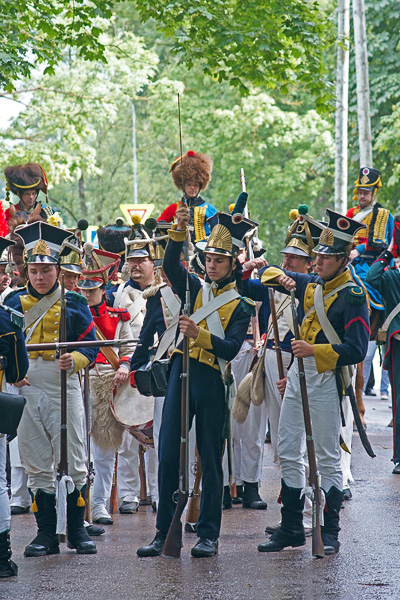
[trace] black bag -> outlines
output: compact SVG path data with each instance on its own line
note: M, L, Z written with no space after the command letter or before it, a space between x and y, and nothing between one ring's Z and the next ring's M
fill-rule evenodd
M162 359L151 362L137 370L135 373L135 381L140 394L146 396L163 397L166 393L168 381L169 359Z
M17 434L17 429L21 419L26 400L23 396L1 392L0 393L0 433L9 435L9 440L15 438Z

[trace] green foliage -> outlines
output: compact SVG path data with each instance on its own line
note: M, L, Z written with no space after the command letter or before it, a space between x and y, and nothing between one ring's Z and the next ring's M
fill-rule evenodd
M312 216L320 218L332 196L332 169L334 152L331 123L303 104L304 90L297 94L293 85L290 92L290 105L276 101L271 92L251 86L246 97L227 81L218 82L207 76L197 62L189 72L171 52L171 47L148 23L141 27L128 11L129 3L120 6L113 27L118 33L110 31L102 37L106 62L89 63L72 54L55 67L53 75L36 76L30 88L26 81L17 92L30 89L32 95L26 108L0 136L0 149L3 165L34 161L43 165L50 180L50 204L59 209L67 225L74 226L79 218L86 217L92 225L107 224L120 215L119 204L133 202L132 147L132 123L131 100L136 104L139 202L156 203L155 217L169 204L180 198L169 173L170 164L179 154L179 137L177 111L177 91L181 93L184 153L190 149L210 153L214 162L212 181L204 196L219 209L226 210L240 192L239 172L241 167L245 169L251 217L260 221L260 236L267 248L269 261L277 261L289 222L288 211L302 203L308 204ZM131 31L144 33L149 46ZM13 98L18 99L25 95L15 92Z
M98 38L112 15L111 8L115 2L111 0L94 0L89 2L85 0L33 0L0 0L1 11L0 30L0 87L7 91L15 89L16 81L23 77L29 77L34 68L41 64L45 65L44 74L49 75L55 74L55 66L61 59L67 47L75 49L81 57L87 60L104 60L104 46Z
M251 85L273 88L279 87L282 94L286 94L295 81L315 97L317 109L324 112L333 100L334 91L327 78L327 72L323 55L325 47L333 42L334 28L319 3L313 0L288 0L284 2L273 0L249 0L245 3L240 0L192 0L190 4L182 0L136 0L136 5L143 19L154 19L160 30L173 39L175 52L189 69L198 63L206 74L213 76L220 82L227 81L233 86L239 88L242 94L248 93Z

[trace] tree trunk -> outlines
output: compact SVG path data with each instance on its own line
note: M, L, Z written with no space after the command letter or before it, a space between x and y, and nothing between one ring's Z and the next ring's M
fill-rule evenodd
M370 117L370 108L368 67L367 46L364 0L353 0L353 18L354 30L355 52L357 88L357 105L359 137L360 167L372 167L372 139Z
M335 143L336 147L335 164L335 210L342 214L346 214L347 210L348 150L348 98L349 76L349 26L350 0L338 0L338 41L337 60L336 83L337 96L336 105L336 120Z

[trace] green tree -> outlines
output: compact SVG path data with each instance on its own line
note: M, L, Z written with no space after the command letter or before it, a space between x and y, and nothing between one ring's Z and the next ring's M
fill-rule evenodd
M200 64L206 74L216 77L219 82L226 80L234 86L238 86L244 94L249 91L249 84L271 88L279 87L283 94L287 93L291 85L296 82L309 91L315 98L318 110L325 111L333 100L334 92L328 80L324 56L325 49L334 40L334 30L325 10L314 0L289 0L282 2L275 0L249 0L244 3L239 0L193 0L189 5L183 0L134 0L143 19L154 19L159 29L173 39L175 52L189 69L196 63Z
M45 73L54 73L54 67L61 59L67 49L73 49L85 60L105 60L104 46L100 39L103 29L109 26L108 21L112 15L113 0L94 0L89 2L85 0L16 0L0 0L1 13L0 30L0 87L8 91L15 89L15 83L22 77L29 77L31 73L38 65L43 64Z

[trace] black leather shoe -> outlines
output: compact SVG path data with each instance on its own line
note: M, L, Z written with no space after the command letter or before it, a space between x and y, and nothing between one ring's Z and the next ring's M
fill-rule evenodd
M11 506L11 515L13 516L18 515L25 514L30 512L30 506L25 507L15 506Z
M162 532L157 531L155 536L152 542L148 545L137 548L137 555L140 557L149 557L160 556L162 552L166 538L166 534Z
M374 390L375 389L370 388L370 389L365 390L365 395L367 396L376 397L377 394L376 393Z
M90 539L86 531L75 533L74 537L70 537L67 542L67 547L70 549L75 549L78 554L96 554L97 550L95 542Z
M336 553L339 552L340 544L340 543L337 538L337 535L333 535L325 533L322 533L321 538L322 536L322 543L323 541L325 555L331 555Z
M86 530L89 536L96 537L97 537L104 534L105 533L105 529L103 527L99 527L92 524L90 524L86 526Z
M265 529L265 533L270 535L274 533L278 528L279 530L280 525L279 524L275 526L267 526Z
M267 502L263 501L259 494L258 489L258 482L253 483L245 482L244 485L244 489L242 507L247 509L262 510L267 510Z
M275 530L269 541L262 543L258 545L258 551L263 552L278 552L282 550L287 547L299 547L305 545L305 537L304 530L299 532L287 533L282 532L280 527Z
M400 463L397 463L393 469L392 472L392 474L400 474Z
M224 486L224 490L222 504L222 510L227 510L232 508L232 500L230 492L230 486L228 485Z
M208 557L214 556L218 550L218 539L214 538L199 538L199 539L195 546L192 548L191 553L192 556L197 558Z
M197 531L197 523L194 523L186 522L184 527L184 531L188 533L196 533Z
M54 537L52 540L52 536L44 536L43 534L39 534L24 550L24 557L35 557L54 554L59 554L60 550L58 541L58 537Z
M343 500L349 501L352 497L352 493L350 489L351 488L345 488L343 491Z
M243 486L241 485L237 485L236 488L236 497L233 497L232 500L232 504L236 505L238 504L242 504L243 498Z

